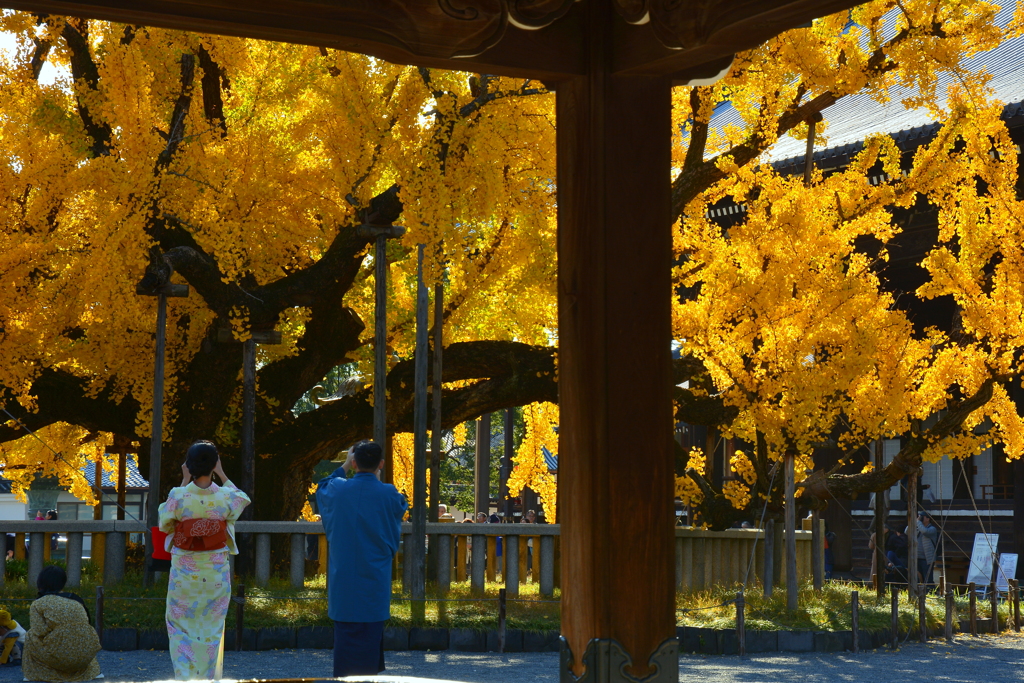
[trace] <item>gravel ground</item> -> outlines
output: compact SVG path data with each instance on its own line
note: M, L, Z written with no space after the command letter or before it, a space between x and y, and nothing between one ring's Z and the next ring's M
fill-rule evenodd
M939 642L925 645L909 644L895 654L884 650L859 654L777 654L752 656L743 660L733 656L680 656L680 683L769 683L775 681L799 681L809 683L930 683L934 682L993 683L1024 681L1024 637L1009 635L1000 637L963 638L951 647ZM387 674L480 683L557 683L557 653L535 653L500 655L491 653L461 653L445 652L387 652ZM323 677L331 674L331 652L326 650L283 650L262 652L226 653L224 675L231 679ZM166 651L136 651L132 652L103 652L98 656L107 681L152 681L169 679L174 675ZM20 668L0 668L0 682L22 680Z

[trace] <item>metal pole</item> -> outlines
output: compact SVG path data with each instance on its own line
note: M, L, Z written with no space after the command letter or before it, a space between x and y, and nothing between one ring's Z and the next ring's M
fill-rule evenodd
M440 466L442 443L442 387L443 321L444 291L443 284L439 281L434 288L434 334L433 379L431 397L431 404L433 408L433 423L431 433L431 453L430 506L428 512L428 521L437 522L439 518L438 506L440 502Z
M414 427L414 464L412 530L409 556L411 580L411 595L414 607L425 608L425 546L426 520L426 452L428 346L427 341L428 330L427 326L429 299L423 279L424 244L419 244L418 248L417 283L417 312L415 367Z
M786 541L785 545L786 555L786 570L787 610L794 611L798 608L798 589L796 553L796 515L795 492L795 455L791 452L787 452L785 456L785 524Z
M387 329L386 308L387 286L387 268L386 243L387 235L382 232L376 236L376 244L374 257L375 263L375 354L374 377L374 441L383 448L386 440L386 378L387 374L386 335Z

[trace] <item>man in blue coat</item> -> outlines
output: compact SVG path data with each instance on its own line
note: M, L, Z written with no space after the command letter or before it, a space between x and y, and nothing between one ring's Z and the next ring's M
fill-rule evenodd
M362 441L353 446L344 465L318 483L317 500L329 546L328 595L328 615L335 623L334 646L334 676L374 675L384 670L383 628L390 615L392 560L399 546L401 521L408 504L393 485L383 483L376 477L383 464L382 447L371 441ZM354 469L355 475L345 478Z

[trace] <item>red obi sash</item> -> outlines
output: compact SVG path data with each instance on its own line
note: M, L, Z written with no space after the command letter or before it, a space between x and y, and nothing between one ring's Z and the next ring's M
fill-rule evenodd
M202 518L182 520L177 524L172 543L177 548L190 551L209 551L221 549L226 547L227 535L227 526L226 521Z

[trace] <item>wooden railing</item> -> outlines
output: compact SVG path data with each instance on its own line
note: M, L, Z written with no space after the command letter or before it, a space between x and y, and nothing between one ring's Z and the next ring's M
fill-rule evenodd
M551 596L560 584L560 526L556 524L474 524L434 523L427 524L429 574L443 592L454 582L469 580L473 591L482 593L486 582L502 581L510 598L519 594L521 584L537 582L541 595ZM124 576L127 535L144 531L142 524L134 521L0 521L0 533L16 533L16 557L24 557L24 539L29 536L27 581L34 583L50 552L49 536L56 533L66 538L66 558L69 586L79 586L81 577L83 539L91 535L92 562L99 566L105 585L117 584ZM763 532L755 529L735 529L719 532L677 527L675 555L676 585L681 590L694 590L716 585L731 585L759 580L763 573ZM235 524L240 544L254 543L254 578L257 585L266 585L271 575L271 534L289 535L289 577L293 586L301 587L306 573L306 536L315 535L318 540L317 573L326 573L328 561L327 542L320 522L272 522L250 521ZM802 578L811 574L811 531L797 531L798 573ZM411 524L402 524L403 543L395 560L395 575L408 587L411 564L403 562L404 550L411 536ZM0 583L3 579L5 559L0 556ZM784 583L785 562L777 563Z

